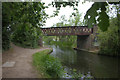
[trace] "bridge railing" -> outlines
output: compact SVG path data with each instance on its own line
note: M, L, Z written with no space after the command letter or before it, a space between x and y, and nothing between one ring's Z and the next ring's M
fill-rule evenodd
M88 28L87 26L83 27L79 26L81 27L76 26L78 27L75 26L73 27L57 27L45 28L41 28L43 33L44 34L49 36L53 36L64 35L88 35L92 33L92 28Z

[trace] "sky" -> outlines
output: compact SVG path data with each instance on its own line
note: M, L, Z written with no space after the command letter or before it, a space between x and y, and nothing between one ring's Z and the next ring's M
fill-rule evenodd
M69 19L69 17L72 13L73 11L72 7L67 6L67 7L64 8L62 7L59 12L58 16L48 19L47 19L46 23L44 27L50 27L54 24L58 22L59 22L60 17L63 15L65 15L66 19ZM81 14L82 12L82 19L83 19L86 12L92 5L94 2L90 2L86 1L86 2L82 4L83 0L80 0L79 4L78 5L78 9ZM50 15L52 15L54 10L56 10L56 8L50 7L46 9L45 8L45 12ZM46 0L42 1L46 3L44 4L47 5L53 1L51 0Z

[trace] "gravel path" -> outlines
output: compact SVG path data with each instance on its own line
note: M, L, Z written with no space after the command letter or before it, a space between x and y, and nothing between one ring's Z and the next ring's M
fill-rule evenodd
M38 78L42 77L39 75L38 77L38 72L32 64L32 55L36 52L46 49L50 49L48 48L43 48L43 47L39 49L28 49L19 47L12 44L12 48L10 50L3 53L2 54L2 63L5 64L3 63L8 62L12 61L10 62L15 62L15 65L12 67L3 67L2 70L2 77L5 78L36 78L40 77Z

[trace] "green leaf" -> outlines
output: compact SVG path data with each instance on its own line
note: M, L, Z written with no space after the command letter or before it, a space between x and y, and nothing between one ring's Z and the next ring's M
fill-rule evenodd
M98 20L99 23L98 25L102 31L106 31L109 25L109 18L105 11L106 11L106 7L104 7L108 5L107 4L106 2L98 2L100 3L97 2L95 3L94 3L90 9L89 9L84 17L84 18L88 20L88 27L91 27L94 23L95 25ZM97 13L97 9L98 10L101 9L101 12L99 13ZM99 16L99 17L96 21L96 17ZM90 16L90 18L87 17Z
M109 18L105 11L102 11L100 14L99 18L98 19L99 23L98 24L98 28L99 26L102 31L106 31L108 29L109 25Z

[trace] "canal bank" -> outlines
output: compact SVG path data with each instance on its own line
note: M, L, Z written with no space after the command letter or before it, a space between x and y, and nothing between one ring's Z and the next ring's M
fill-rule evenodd
M76 48L72 48L75 50L85 51L88 52L98 54L99 50L98 49L90 50L82 49Z

